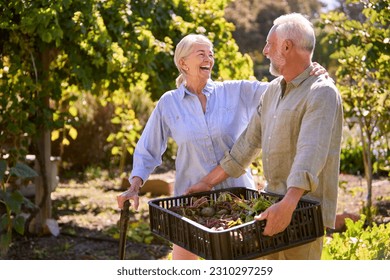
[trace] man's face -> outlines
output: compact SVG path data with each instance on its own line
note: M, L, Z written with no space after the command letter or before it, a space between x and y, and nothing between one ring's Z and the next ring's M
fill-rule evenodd
M267 39L267 42L263 50L263 54L269 59L270 59L270 73L275 76L279 76L282 75L282 69L286 62L286 61L281 50L282 46L282 42L283 41L278 38L276 33L271 30L270 34L269 32Z

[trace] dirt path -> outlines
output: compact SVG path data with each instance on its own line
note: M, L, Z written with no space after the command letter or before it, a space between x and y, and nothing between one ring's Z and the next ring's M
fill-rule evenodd
M60 183L52 194L53 212L53 218L57 221L60 228L60 233L57 237L49 235L40 237L20 237L15 240L8 253L6 259L30 259L79 260L88 259L107 260L119 258L119 231L118 224L120 212L116 204L116 196L121 192L120 181L100 181L94 180L86 183L66 182ZM167 242L155 238L150 245L130 240L127 241L126 259L166 259L171 249ZM147 201L151 198L145 195L141 197L141 205L138 212L131 216L131 221L134 226L142 228L135 237L142 240L142 235L146 235L144 239L152 235L148 230L148 208Z
M347 213L359 214L362 210L367 197L367 185L364 179L361 178L361 177L349 175L340 175L340 185L338 203L338 213L348 212ZM390 202L390 183L389 178L382 178L380 179L374 180L372 188L372 201L374 205L378 204L383 204L383 202ZM390 209L387 209L387 216L390 217Z

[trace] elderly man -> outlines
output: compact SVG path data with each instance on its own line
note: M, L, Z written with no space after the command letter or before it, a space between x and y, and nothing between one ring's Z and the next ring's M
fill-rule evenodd
M324 227L334 228L336 211L340 152L343 118L342 102L339 93L332 80L323 76L310 76L312 57L315 45L315 34L312 24L301 14L294 13L281 16L274 21L274 25L269 32L263 52L270 61L270 73L278 77L271 82L248 126L234 145L221 161L219 165L197 183L189 188L187 193L210 190L216 185L229 177L239 177L262 150L264 174L267 182L265 190L285 195L283 199L255 218L259 220L267 220L264 235L273 235L283 231L290 223L293 212L302 196L309 199L320 201L322 206ZM266 256L269 259L321 259L323 237L310 243Z

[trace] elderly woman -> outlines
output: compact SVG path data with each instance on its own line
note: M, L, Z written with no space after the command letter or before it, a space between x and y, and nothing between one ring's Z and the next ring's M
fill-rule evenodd
M242 80L217 82L210 79L214 61L213 45L209 39L202 35L190 34L183 38L176 47L174 58L174 62L180 73L176 81L177 89L171 90L162 95L150 117L138 142L133 156L133 169L129 180L131 185L129 189L117 197L118 206L122 209L124 200L132 199L137 210L139 202L138 193L141 187L156 167L162 163L162 154L166 151L168 137L173 138L178 147L176 161L176 174L174 192L175 196L183 195L190 186L194 184L216 167L226 151L230 150L236 140L246 127L258 104L261 96L269 84L264 82ZM230 187L245 187L254 189L255 185L249 167L245 174L238 178L230 178L213 189L218 189ZM172 259L197 259L197 256L174 244L172 255ZM313 73L319 74L326 71L321 67L317 67Z

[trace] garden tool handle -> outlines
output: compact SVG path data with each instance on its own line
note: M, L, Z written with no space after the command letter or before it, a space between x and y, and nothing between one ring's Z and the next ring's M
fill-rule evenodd
M130 209L129 209L131 205L129 200L125 200L123 207L121 210L119 225L120 229L119 251L119 257L122 261L125 258L126 244L127 233L130 215Z

